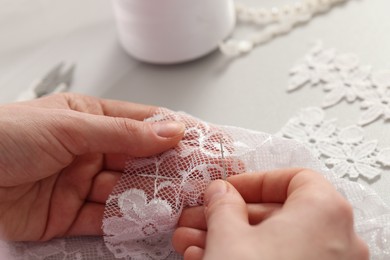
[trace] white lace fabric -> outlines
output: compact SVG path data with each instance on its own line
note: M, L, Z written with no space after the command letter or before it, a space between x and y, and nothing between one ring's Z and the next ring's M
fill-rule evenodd
M352 180L356 180L360 177L368 182L373 182L378 180L384 168L390 166L390 148L381 148L376 140L366 140L364 129L356 125L352 125L341 128L336 125L335 119L329 120L325 120L325 111L318 107L309 107L301 110L298 115L290 119L277 135L296 140L307 146L317 158L322 160L338 177L347 177Z
M376 259L383 259L390 256L390 252L386 245L390 238L390 210L374 192L358 184L342 179L328 170L305 146L298 142L266 134L233 127L211 125L181 113L176 113L166 110L160 110L158 114L150 120L154 121L175 120L185 123L187 128L185 137L178 147L157 156L146 158L130 158L124 174L108 200L103 227L106 245L116 256L131 259L170 259L179 258L174 253L170 243L170 235L174 229L183 207L201 205L203 201L202 195L207 184L212 180L228 176L245 172L256 172L288 167L307 167L322 173L353 204L355 215L355 223L357 231L369 244L372 256ZM222 158L221 143L224 151L224 159Z
M75 238L56 239L46 242L28 242L6 243L0 243L0 249L6 250L4 258L0 258L1 260L5 259L10 260L16 259L27 260L86 260L84 259L93 260L101 260L116 259L110 251L106 247L101 237L73 237Z
M322 159L339 177L348 177L354 180L361 178L369 182L377 181L384 169L390 165L390 147L380 147L378 140L366 140L364 128L367 124L382 123L379 119L389 120L390 116L390 70L373 71L370 65L362 65L358 56L354 54L339 52L332 48L326 49L319 40L308 52L290 71L290 79L287 89L289 91L295 91L307 86L322 88L324 95L321 107L310 107L303 109L282 128L279 134L285 137L297 140L308 146L318 158ZM342 128L336 125L336 119L325 120L325 109L336 106L343 101L361 108L360 116L356 119L356 123Z
M114 189L107 202L103 226L106 244L117 257L126 257L130 255L132 259L164 259L174 255L170 240L170 236L175 227L181 212L184 207L199 205L203 204L203 192L209 181L222 178L224 174L231 175L244 172L245 168L238 158L239 149L234 149L243 143L238 144L229 131L203 122L182 113L175 113L162 109L152 118L147 121L161 121L172 120L184 122L186 126L185 136L177 147L159 155L147 158L129 158L124 174Z
M299 89L306 85L314 87L321 87L325 93L322 105L323 108L333 107L343 101L350 103L358 103L363 111L357 120L357 124L363 126L370 124L380 119L387 121L390 119L390 70L384 70L372 71L371 65L362 65L358 56L352 53L342 53L338 52L334 49L325 49L322 42L318 41L302 60L295 65L290 71L290 81L287 90L291 91Z

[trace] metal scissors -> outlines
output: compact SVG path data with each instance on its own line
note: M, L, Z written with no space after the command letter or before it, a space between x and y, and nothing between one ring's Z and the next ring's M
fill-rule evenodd
M63 92L68 90L72 82L75 68L75 64L71 64L66 70L64 70L65 64L64 62L60 62L60 63L51 68L43 77L33 82L27 90L23 92L18 96L17 101L23 101L35 99L43 96L55 93Z

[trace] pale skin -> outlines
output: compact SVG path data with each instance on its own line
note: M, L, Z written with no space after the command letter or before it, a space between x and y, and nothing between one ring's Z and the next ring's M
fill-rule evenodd
M60 94L36 100L0 106L0 232L7 240L22 241L41 241L59 237L85 235L102 235L101 228L105 202L123 170L125 161L128 156L150 156L164 151L177 145L183 136L185 128L183 124L177 122L157 123L147 123L141 121L155 113L156 107L71 94Z
M231 177L226 181L218 180L210 184L206 191L205 198L205 206L186 209L183 213L179 222L179 227L175 232L173 238L173 244L176 250L183 255L185 260L216 259L232 260L237 259L253 260L257 259L266 260L276 259L281 260L300 260L305 259L328 260L365 260L369 259L368 247L356 234L353 227L353 215L351 206L334 188L334 187L319 174L310 170L302 169L283 169L271 172L244 174Z

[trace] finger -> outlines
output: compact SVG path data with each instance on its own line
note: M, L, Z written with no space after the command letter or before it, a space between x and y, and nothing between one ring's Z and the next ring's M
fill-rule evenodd
M95 161L100 161L102 157L100 154L85 154L85 155L77 157L74 161L57 176L48 177L45 181L42 181L42 185L54 185L53 191L51 193L50 203L47 228L46 227L44 238L46 239L50 239L58 234L65 234L67 231L73 224L75 217L81 212L80 210L86 205L85 200L92 186L93 180L100 170L100 165Z
M265 204L247 204L249 214L248 216L249 224L254 225L258 224L282 208L283 204L273 203L269 203Z
M116 184L118 182L122 175L122 173L113 171L103 171L98 174L94 179L90 192L87 199L88 201L98 203L105 204L108 198Z
M296 228L318 232L322 230L339 231L338 236L339 239L346 239L349 233L344 231L353 230L353 215L351 206L322 175L307 169L286 169L256 174L244 174L241 176L235 176L229 179L243 194L243 197L248 200L263 203L275 202L284 203L282 209L278 212L281 214L274 214L273 220L277 219L284 223L288 222ZM306 221L296 221L296 220L306 219ZM257 228L261 228L260 224Z
M196 246L190 246L184 253L184 260L199 260L203 259L204 253L204 249Z
M63 115L60 121L56 118L54 122L56 124L53 130L56 138L72 153L78 155L93 152L125 154L136 157L150 156L159 153L175 146L180 141L184 134L185 126L181 122L170 121L149 123L136 121L131 119L92 115L72 111ZM56 114L55 117L61 116Z
M176 252L181 253L179 254L184 255L184 252L191 246L196 246L202 248L206 247L205 246L206 237L207 233L204 231L196 229L184 227L178 227L180 228L176 229L173 235L172 239L172 243L174 248Z
M103 166L105 170L118 171L124 172L122 171L126 168L126 163L129 159L129 156L125 154L105 154L104 159L104 166Z
M64 236L99 236L103 235L102 226L102 221L104 213L105 205L98 203L85 203L78 213L77 217L67 232Z
M299 169L282 169L273 171L261 173L250 173L233 176L227 179L237 190L242 196L247 203L282 203L286 200L287 196L287 191L290 181L295 174L301 170Z
M207 225L204 213L206 211L205 210L204 206L199 206L195 207L191 207L183 210L181 214L180 218L178 222L178 227L185 227L197 229L206 231L207 229Z
M103 110L104 115L115 117L120 117L129 118L137 120L143 120L152 116L156 113L158 107L140 104L121 101L105 99L99 99L100 103Z
M365 241L359 237L356 236L356 244L357 250L351 250L356 253L350 258L352 259L366 260L370 259L370 256L369 249Z
M232 185L225 181L217 180L212 182L207 188L205 194L205 206L206 204L205 213L208 230L208 238L210 242L217 241L222 237L236 237L243 228L249 225L247 208L245 202L237 191Z
M24 102L19 102L18 105L26 105L34 107L47 108L69 108L76 111L86 113L98 115L105 115L113 117L119 117L128 118L136 120L143 120L155 114L158 108L158 107L134 103L115 100L105 99L74 93L59 93Z
M304 169L297 169L292 168L288 169L282 169L261 173L250 173L233 176L228 178L228 180L237 190L242 196L247 203L284 203L290 193L294 191L298 188L308 188L308 186L318 184L324 186L331 187L331 185L319 174L310 170Z
M178 225L180 227L186 227L193 228L206 231L207 229L207 225L206 220L204 216L204 209L203 205L198 207L193 207L185 209L182 213L179 220ZM247 204L248 220L251 225L255 225L259 223L275 212L277 212L282 206L282 204L272 203L267 203L265 204Z

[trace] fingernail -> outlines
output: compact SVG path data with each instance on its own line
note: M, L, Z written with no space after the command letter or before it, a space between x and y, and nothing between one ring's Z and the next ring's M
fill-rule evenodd
M184 132L185 128L185 126L184 124L180 122L171 121L167 121L165 122L157 122L152 124L152 128L155 133L159 136L161 137L168 138L174 137Z
M207 207L210 203L211 201L215 200L224 195L227 193L227 184L225 181L221 180L218 180L211 182L207 188L205 194L205 206Z

